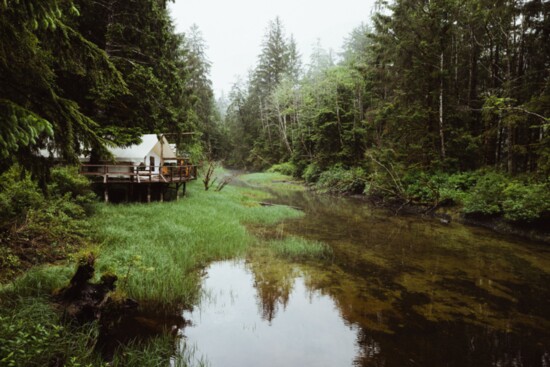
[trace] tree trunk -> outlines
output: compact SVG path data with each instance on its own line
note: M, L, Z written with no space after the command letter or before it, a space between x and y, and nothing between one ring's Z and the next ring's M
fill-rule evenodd
M444 54L445 53L441 52L440 57L440 82L439 105L439 124L440 146L440 150L441 158L444 159L446 158L445 142L444 129L444 116L443 112L444 94L443 72L444 64Z

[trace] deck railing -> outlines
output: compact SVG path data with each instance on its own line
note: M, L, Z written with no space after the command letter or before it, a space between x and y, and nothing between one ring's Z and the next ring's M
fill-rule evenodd
M175 183L191 181L197 179L197 166L188 164L182 165L149 166L119 165L93 164L82 164L80 167L80 174L93 178L98 178L102 179L103 183L117 183L121 182L138 183Z

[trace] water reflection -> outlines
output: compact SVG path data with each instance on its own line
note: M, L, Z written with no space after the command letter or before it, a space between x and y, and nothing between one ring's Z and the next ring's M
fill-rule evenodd
M197 310L183 314L193 324L184 330L185 338L181 343L192 343L199 352L197 363L203 356L211 366L255 366L350 366L358 352L356 345L357 329L344 323L335 309L335 305L331 298L307 289L302 278L298 277L283 285L273 285L265 278L258 282L257 277L262 278L262 272L257 274L242 261L216 263L207 268L208 275L203 284L205 295ZM265 309L270 310L266 316ZM261 288L253 287L260 284Z
M300 236L330 244L335 257L328 262L293 264L251 256L246 263L219 263L210 268L204 286L209 295L197 311L186 315L196 326L183 330L188 342L196 342L200 351L216 366L316 366L320 365L343 366L550 366L550 247L512 239L480 229L453 224L447 226L417 217L395 217L357 200L319 196L308 193L276 193L275 202L303 208L306 214L303 218L287 221L268 228L253 228L256 234L266 237Z
M361 327L360 337L361 353L356 361L358 365L425 366L547 366L550 347L550 247L518 241L477 228L465 227L458 224L443 226L436 222L415 217L396 217L356 200L320 197L307 193L277 194L278 202L306 208L306 217L281 224L285 234L303 236L330 244L334 251L334 263L330 265L305 264L308 287L319 290L333 298L347 321ZM383 351L373 359L371 350Z

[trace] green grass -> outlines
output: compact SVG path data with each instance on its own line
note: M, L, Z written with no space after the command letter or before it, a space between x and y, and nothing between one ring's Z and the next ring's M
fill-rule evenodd
M285 259L298 260L324 259L329 257L332 253L331 248L327 245L321 242L308 240L299 237L290 236L281 240L273 240L269 242L269 246L276 255Z
M262 187L275 188L281 190L301 191L305 190L305 186L294 178L277 172L262 172L260 173L255 173L243 175L239 176L239 179L248 183L251 185Z
M230 186L219 192L205 191L195 182L190 188L188 197L178 202L125 205L101 205L91 224L97 230L96 237L102 244L97 264L100 272L113 272L121 276L119 287L126 295L143 303L151 303L158 307L168 307L193 304L197 300L199 283L197 270L214 260L227 259L242 255L255 238L246 231L244 223L275 223L285 218L303 215L297 211L283 206L263 207L256 202L263 194Z
M96 339L98 330L96 324L90 324L80 327L63 324L60 314L53 309L47 298L39 297L18 297L4 300L0 303L0 366L47 366L51 365L68 366L81 366L90 365L95 358L91 352L91 347Z

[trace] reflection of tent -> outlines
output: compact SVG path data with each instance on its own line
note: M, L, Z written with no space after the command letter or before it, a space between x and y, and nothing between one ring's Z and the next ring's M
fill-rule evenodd
M177 158L176 153L166 139L162 134L160 139L156 134L146 134L141 137L141 143L124 148L111 148L109 149L115 160L116 164L140 165L143 163L144 167L151 168L153 173L159 173L159 166L163 165L168 161L176 162Z

